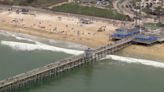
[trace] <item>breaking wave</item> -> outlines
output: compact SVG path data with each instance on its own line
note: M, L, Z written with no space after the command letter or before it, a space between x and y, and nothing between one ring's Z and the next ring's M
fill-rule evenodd
M156 67L160 68L164 68L164 63L157 61L153 61L149 60L139 59L127 57L118 56L114 55L108 55L108 57L107 55L105 59L110 59L122 62L129 63L143 64L144 65Z
M34 43L38 42L31 39L26 38L17 36L14 37L18 40L28 41L31 42L36 42Z
M0 31L0 35L2 35L8 37L12 37L16 39L16 40L25 41L31 43L37 43L44 42L45 44L45 42L50 45L56 45L58 47L66 48L73 49L82 50L89 47L82 45L70 42L66 42L62 41L49 39L37 37L26 34L12 32L1 30Z
M63 52L69 54L78 55L83 53L83 51L81 51L69 49L62 48L48 45L38 42L34 43L36 44L26 43L21 42L7 41L3 41L5 40L1 41L1 44L4 45L11 47L12 49L26 51L41 50L54 51L59 52Z
M27 35L19 33L11 32L10 32L2 30L0 30L0 35L1 35L9 37L13 37L18 40L20 40L32 42L38 42L36 41L26 37L21 37L24 36L29 36Z

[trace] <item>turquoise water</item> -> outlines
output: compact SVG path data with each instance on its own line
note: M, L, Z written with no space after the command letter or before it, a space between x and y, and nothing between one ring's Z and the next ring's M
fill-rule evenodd
M74 71L65 74L59 78L45 83L39 86L33 87L32 88L21 91L22 92L164 92L164 69L162 68L156 68L151 66L147 66L139 64L130 64L117 61L107 60L103 60L103 61L96 63L96 64L83 67L81 69ZM14 49L8 46L2 45L1 43L0 48L0 80L20 73L25 72L34 68L39 67L64 58L71 56L71 55L63 53L64 52L56 52L40 50L25 51L23 50ZM18 41L14 38L12 37L0 36L0 40L14 41ZM20 41L20 39L19 42L27 42L25 41Z

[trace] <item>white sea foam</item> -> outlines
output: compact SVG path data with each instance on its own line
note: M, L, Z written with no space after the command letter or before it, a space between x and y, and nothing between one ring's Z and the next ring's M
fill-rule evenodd
M5 30L0 30L0 35L3 35L9 37L13 37L17 40L32 42L35 44L29 43L20 42L12 41L3 41L2 39L1 44L4 45L11 47L12 49L26 51L41 50L53 51L62 52L69 54L72 54L77 55L83 53L83 51L76 50L63 48L59 47L57 47L41 43L42 42L37 41L38 38L39 40L39 38L24 34L12 32L4 31ZM75 45L77 44L72 44L70 43L68 46L71 44L73 46L74 45ZM60 43L61 42L57 42L55 41L56 43ZM81 45L77 45L77 47L79 46L80 47ZM54 42L54 40L52 41Z
M8 37L12 37L16 39L16 40L25 41L31 42L34 43L40 43L40 41L44 41L50 43L52 45L56 45L57 43L59 47L62 47L63 46L67 48L74 49L81 49L81 50L89 47L82 45L69 42L59 41L54 40L50 39L42 38L33 36L26 34L12 32L4 31L5 30L0 30L0 35L7 36Z
M108 57L107 55L105 59L110 59L122 62L130 63L143 64L144 65L156 67L160 68L164 68L164 63L157 61L153 61L149 60L139 59L127 57L118 56L114 55L108 55Z
M9 32L2 30L0 30L0 35L3 35L9 37L7 36L11 36L13 35Z
M53 51L62 52L69 54L73 54L76 55L81 54L84 52L82 51L81 51L69 49L62 48L48 45L38 42L34 43L36 44L26 43L21 42L7 41L3 41L5 40L1 41L1 44L4 45L11 47L12 49L26 51L41 50Z
M22 40L32 42L38 42L31 39L18 36L14 37L18 40Z
M0 35L3 35L9 37L13 37L18 40L20 40L32 42L37 42L31 39L26 37L22 37L22 34L24 36L28 36L20 33L10 32L2 30L0 30Z

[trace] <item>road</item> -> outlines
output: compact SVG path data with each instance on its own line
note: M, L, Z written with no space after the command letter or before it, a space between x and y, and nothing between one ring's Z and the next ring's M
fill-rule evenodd
M118 12L123 14L128 15L132 18L134 18L136 16L134 11L132 11L133 7L131 8L126 8L126 5L129 5L129 2L133 0L116 0L113 2L113 6ZM141 19L142 17L141 21L142 19L141 24L148 23L156 23L159 21L156 21L156 16L150 16L150 14L148 18L148 16L144 16L142 15ZM164 22L164 17L161 17L161 21Z
M125 14L123 15L128 15L132 18L135 16L133 12L132 12L128 9L125 7L129 2L129 0L116 0L114 1L113 2L113 7L120 13Z

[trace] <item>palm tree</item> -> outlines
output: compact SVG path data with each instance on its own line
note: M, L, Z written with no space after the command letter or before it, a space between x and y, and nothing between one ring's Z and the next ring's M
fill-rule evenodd
M139 14L138 12L134 12L136 13L136 25L138 26L137 20L139 17L139 21L141 17L141 0L133 0L133 1L135 4L139 3ZM139 27L140 25L140 20L139 22ZM137 6L138 5L136 5L136 6ZM138 15L139 15L139 16L138 17Z

